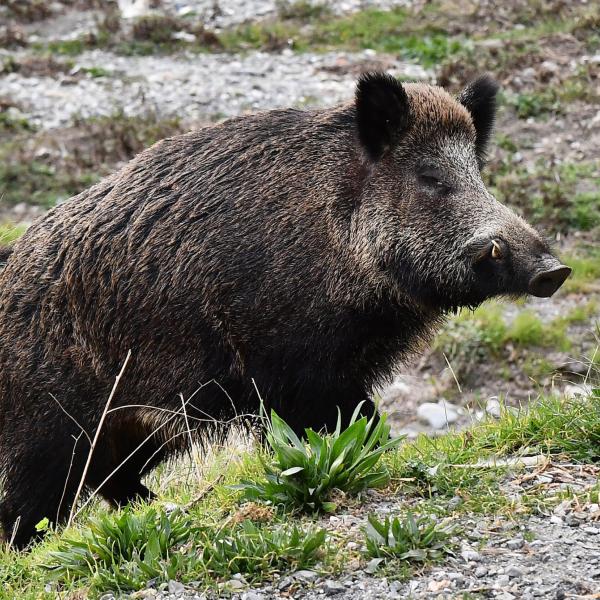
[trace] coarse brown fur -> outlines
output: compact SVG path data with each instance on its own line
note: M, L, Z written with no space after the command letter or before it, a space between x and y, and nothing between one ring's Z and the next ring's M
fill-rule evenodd
M397 362L417 350L451 307L476 304L495 294L520 294L532 268L525 254L548 252L545 243L532 229L488 195L479 176L478 161L485 145L475 125L477 108L469 110L442 90L421 84L402 85L380 74L361 79L356 104L315 111L279 110L236 119L157 143L115 174L49 212L18 241L0 275L0 469L4 486L0 517L6 535L25 546L40 519L63 520L72 503L93 436L116 375L129 349L133 352L94 452L86 483L116 505L150 493L140 482L140 476L189 442L181 402L198 437L223 430L235 414L258 412L259 395L297 430L334 425L339 408L344 419L389 375ZM466 248L482 251L493 233L512 245L512 261L503 267L489 263L480 277ZM421 173L423 159L460 181L443 202L433 176Z

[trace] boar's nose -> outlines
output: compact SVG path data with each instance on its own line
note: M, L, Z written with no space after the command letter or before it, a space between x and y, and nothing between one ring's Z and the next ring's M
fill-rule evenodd
M531 295L539 297L550 297L558 290L570 274L572 269L562 264L557 260L553 258L546 263L543 269L536 272L529 282L528 287L528 291Z

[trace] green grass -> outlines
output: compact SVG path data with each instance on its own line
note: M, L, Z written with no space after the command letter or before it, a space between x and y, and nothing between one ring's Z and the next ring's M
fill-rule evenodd
M23 135L15 135L0 143L0 197L7 206L22 202L49 207L78 193L95 183L104 175L110 172L117 163L127 160L159 139L181 132L179 119L158 119L154 114L130 117L121 112L117 112L110 116L85 119L75 119L74 127L81 135L73 136L75 146L66 148L66 154L63 141L50 139L45 134L31 138L31 144L25 144ZM47 160L36 158L35 151L38 147L46 148L53 147L57 155Z
M99 175L92 172L76 173L66 170L59 170L39 161L22 162L15 160L0 150L0 195L7 204L15 204L23 202L50 208L60 200L64 200L88 187L100 179Z
M280 19L310 20L319 19L326 17L330 17L331 13L331 9L326 2L315 2L308 0L276 0L277 12Z
M489 419L461 433L450 433L434 438L422 435L386 458L392 479L392 489L398 489L404 496L421 498L416 504L420 513L429 513L445 518L458 513L513 516L538 510L546 504L559 501L532 493L516 498L506 494L500 485L509 475L511 467L501 462L504 457L542 455L569 462L600 463L600 392L597 388L594 393L586 398L569 399L555 396L541 397L528 408L519 410L504 408L499 420Z
M0 133L28 132L34 131L35 129L31 123L24 117L14 114L9 111L2 111L0 114Z
M333 17L327 19L311 18L309 28L296 22L280 21L244 25L232 30L223 32L220 37L225 48L232 51L237 51L244 48L277 48L289 46L299 51L322 51L339 48L355 51L363 49L372 49L377 51L397 54L406 60L414 60L426 66L431 66L469 45L468 39L460 37L452 38L447 35L443 27L438 27L411 17L405 9L397 8L390 11L368 9L348 15Z
M176 552L193 535L192 522L188 516L176 511L170 514L150 508L138 514L128 507L119 513L103 514L98 517L91 517L86 528L80 538L66 538L59 543L58 549L49 553L46 567L51 573L52 578L64 582L69 582L79 579L99 591L108 589L125 590L139 589L150 579L159 578L168 580L181 575L182 565Z
M565 399L554 396L543 398L530 409L517 412L505 411L503 418L496 422L483 425L477 432L475 436L477 447L480 451L491 450L498 455L509 455L516 452L523 454L537 454L564 455L575 461L584 462L600 462L600 389L596 389L588 399Z
M440 560L447 554L453 554L453 545L450 538L457 532L442 525L428 515L415 517L410 511L403 519L396 517L391 518L386 516L382 522L375 515L369 515L365 530L366 552L372 558L385 560L394 559L401 562L419 562L423 563Z
M44 568L48 570L51 578L63 584L77 582L98 593L112 590L123 592L143 589L150 580L167 581L171 580L203 582L205 586L226 581L238 573L243 573L246 580L252 582L282 570L291 570L311 567L323 554L326 544L326 530L310 527L303 529L296 525L278 524L274 526L257 525L248 520L235 524L216 528L196 525L190 516L178 511L169 513L150 507L137 512L129 508L91 519L89 524L79 537L65 538L59 544L57 550L50 551Z
M600 172L595 162L571 163L564 163L557 165L548 165L546 161L539 162L533 172L515 164L510 153L502 163L493 165L485 175L490 189L499 201L515 207L532 223L541 224L552 231L579 230L591 230L600 225Z
M541 319L532 311L525 310L518 313L514 320L507 330L503 341L505 345L509 343L523 347L538 346L562 350L565 351L570 349L571 343L566 333L566 326L568 322L561 319L556 319L547 324L543 323Z
M4 245L8 245L20 237L25 231L26 227L22 225L15 225L8 223L0 223L0 246Z
M559 96L556 90L551 88L539 92L514 94L508 97L508 104L514 108L518 117L524 119L543 116L560 114L563 109Z
M567 280L563 286L565 292L573 292L588 293L592 291L598 291L600 284L600 247L594 246L582 246L577 253L565 257L566 262L573 270L573 275Z
M99 504L91 505L68 531L50 531L46 539L26 555L0 548L0 598L55 598L58 589L66 597L77 592L93 599L107 590L131 591L144 588L149 579L157 586L171 578L201 589L221 589L238 572L252 585L306 567L328 575L343 569L348 556L345 530L327 536L317 515L306 517L261 512L258 506L238 505L242 498L232 486L244 479L259 480L264 474L264 462L270 460L273 469L280 459L273 453L269 458L255 451L224 449L216 454L204 475L210 483L173 481L160 495L189 506L166 512L161 503L144 504L109 513ZM512 517L545 509L570 496L563 490L557 495L534 490L516 497L501 487L513 468L494 462L505 456L544 454L567 462L600 463L600 390L591 396L574 400L555 397L541 399L526 410L503 412L499 420L488 420L465 431L432 438L422 436L380 456L391 479L387 487L378 493L390 501L401 491L404 512L389 518L372 515L365 525L366 556L359 560L377 559L370 567L394 570L396 577L414 577L414 564L441 561L461 535L451 525L460 514L501 514ZM155 484L172 476L173 467L157 472ZM292 442L281 428L278 444ZM197 494L198 488L210 489L194 502L188 500ZM337 440L344 440L346 431L340 431Z
M98 66L93 66L91 67L81 67L81 71L89 75L93 78L109 77L113 74L110 71Z
M389 481L389 475L385 466L377 465L385 452L399 445L403 438L390 438L390 427L386 422L385 415L378 419L358 418L359 404L348 427L342 431L340 417L335 430L332 434L319 433L309 429L305 430L306 439L299 439L289 426L272 411L267 427L266 439L275 461L264 461L264 475L253 481L245 481L237 486L245 500L264 502L289 510L333 512L337 507L333 497L336 492L356 494L369 488L386 486Z

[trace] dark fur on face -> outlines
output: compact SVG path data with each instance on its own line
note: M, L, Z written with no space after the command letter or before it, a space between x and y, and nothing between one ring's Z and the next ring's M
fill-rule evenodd
M133 354L96 447L85 484L116 505L150 495L139 478L161 461L188 448L187 422L199 438L225 430L232 416L259 411L258 389L268 408L273 407L294 429L334 427L339 409L345 422L377 384L390 377L396 364L419 349L450 307L475 304L492 295L523 293L547 249L534 230L491 197L480 180L479 167L493 120L491 84L473 84L460 102L438 88L421 84L401 84L385 74L371 74L359 80L355 103L316 111L280 110L240 118L163 141L146 150L117 173L47 213L17 242L0 274L0 471L3 483L0 519L7 538L14 534L17 546L28 544L41 517L61 521L69 511L90 448L79 426L92 438L117 373L129 349ZM555 272L535 280L534 290L546 294ZM181 396L188 400L187 421L181 415ZM363 411L370 415L375 408L368 402ZM219 420L221 425L206 424L207 417Z

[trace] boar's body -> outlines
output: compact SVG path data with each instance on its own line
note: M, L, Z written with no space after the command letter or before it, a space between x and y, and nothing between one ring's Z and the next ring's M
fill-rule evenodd
M0 459L9 484L23 472L42 500L56 512L79 427L65 413L71 415L92 437L118 370L130 348L133 353L113 406L138 406L110 413L90 472L89 485L96 486L154 430L160 429L100 491L119 503L138 493L140 473L152 467L173 447L182 447L188 439L182 434L154 455L163 442L182 431L181 420L164 424L182 406L180 396L193 399L187 407L190 418L228 420L238 413L257 412L259 401L252 381L266 402L298 429L334 424L338 405L346 416L423 332L432 318L421 310L391 300L373 274L360 265L346 240L352 236L351 207L356 192L354 171L361 169L349 108L319 113L286 110L232 121L158 143L113 176L49 212L22 237L0 276L0 402ZM76 486L89 445L81 438L68 487ZM12 501L10 487L4 502L5 524L28 509ZM35 518L54 515L36 511ZM24 534L32 524L21 523Z
M388 76L372 75L360 80L355 104L322 111L283 110L237 119L158 143L109 178L54 209L32 226L4 257L6 264L0 272L0 473L4 487L0 516L5 535L26 546L43 516L58 522L68 513L114 379L130 349L133 353L99 437L85 483L115 505L152 494L139 482L142 475L166 457L187 447L189 425L200 437L221 432L236 414L257 414L260 396L297 430L335 425L338 407L345 421L397 362L416 348L448 308L475 304L492 295L524 293L535 270L535 291L548 296L564 273L537 234L487 193L478 172L491 126L496 85L484 78L466 90L461 104L440 89L421 85L403 86Z

